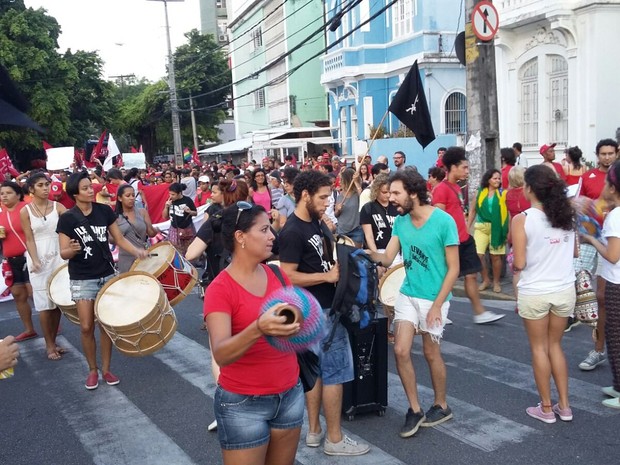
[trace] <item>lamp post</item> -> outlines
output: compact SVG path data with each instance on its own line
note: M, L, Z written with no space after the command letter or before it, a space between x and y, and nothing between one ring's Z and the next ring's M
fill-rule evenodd
M182 167L183 163L182 146L180 129L179 112L175 78L174 61L172 51L170 36L170 30L168 18L167 2L182 2L185 0L148 0L151 1L159 1L164 3L167 41L168 55L168 65L170 101L172 120L172 126L174 149L175 165Z

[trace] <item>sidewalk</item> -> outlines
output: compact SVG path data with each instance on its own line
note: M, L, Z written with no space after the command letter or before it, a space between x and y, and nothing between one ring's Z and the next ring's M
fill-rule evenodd
M512 274L507 271L505 277L501 279L500 284L502 289L502 293L496 293L492 290L492 286L483 291L479 292L481 299L511 301L516 301L512 284ZM466 297L464 286L464 278L459 278L455 284L453 291L453 295L459 297ZM480 286L480 281L476 284Z

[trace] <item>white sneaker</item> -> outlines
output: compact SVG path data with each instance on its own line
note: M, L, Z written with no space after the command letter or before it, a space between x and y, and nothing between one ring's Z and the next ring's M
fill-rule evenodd
M474 315L474 324L485 324L494 322L499 320L505 317L505 314L500 315L488 310L478 315Z
M306 446L309 447L315 448L320 446L323 435L322 430L321 430L317 433L313 433L308 431L305 441L306 442Z
M598 366L602 364L607 360L605 352L597 352L596 350L592 350L588 355L585 360L584 360L579 364L579 368L584 371L589 371L593 370Z
M216 431L217 429L217 420L214 420L210 425L209 423L207 430L210 432Z
M607 386L609 387L604 387L601 389L604 394L608 396L616 398L620 398L620 392L616 391L613 387L614 386Z
M335 443L331 442L325 437L324 452L326 455L337 456L357 456L365 454L369 452L370 448L369 444L359 443L345 435L343 435L342 441Z

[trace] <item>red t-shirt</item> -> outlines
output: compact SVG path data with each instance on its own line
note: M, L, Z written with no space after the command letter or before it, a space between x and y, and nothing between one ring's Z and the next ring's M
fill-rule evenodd
M245 395L267 395L281 393L296 385L299 375L299 368L295 354L278 351L269 344L265 338L262 337L232 364L221 367L218 383L227 391ZM224 270L210 283L206 290L204 301L204 315L219 312L230 314L231 319L231 335L236 335L249 326L255 324L265 297L282 286L278 278L268 266L262 265L268 277L267 288L264 296L255 296L244 289ZM289 278L283 275L286 283L290 285Z
M459 241L462 243L469 239L470 235L467 226L464 213L464 201L462 198L461 187L454 183L451 183L445 180L436 185L432 193L432 205L443 204L445 205L445 211L453 217L457 226Z
M20 212L22 208L26 205L26 202L20 201L13 210L9 212L3 205L0 214L0 226L3 226L5 230L6 238L2 241L3 255L8 258L20 256L26 252L25 242L26 242L25 236L21 225Z
M206 204L207 202L211 197L211 191L207 190L208 191L199 191L195 198L194 203L196 207L199 207Z
M511 218L524 211L531 207L530 202L526 199L523 191L523 187L509 189L506 193L506 205Z
M509 189L509 173L510 171L513 167L513 165L506 165L501 168L501 179L503 191Z
M588 171L582 175L582 185L580 195L583 195L592 199L598 199L603 191L605 185L605 181L607 173L602 171L597 168Z
M558 175L562 180L566 181L566 174L561 164L560 163L552 162L553 167L558 174Z

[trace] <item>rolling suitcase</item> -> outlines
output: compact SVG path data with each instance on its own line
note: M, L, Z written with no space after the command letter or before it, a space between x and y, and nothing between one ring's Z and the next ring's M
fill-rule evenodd
M380 416L384 415L387 403L387 318L376 318L364 329L349 330L349 336L353 354L354 372L354 380L343 385L343 396L342 411L349 421L353 420L356 414L360 413L375 412Z

